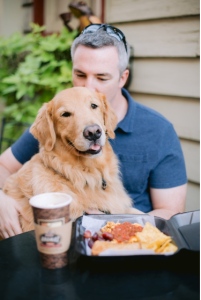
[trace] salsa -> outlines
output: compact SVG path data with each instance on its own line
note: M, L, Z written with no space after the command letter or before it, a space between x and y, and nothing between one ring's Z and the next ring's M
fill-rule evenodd
M138 225L134 225L128 222L125 222L125 223L117 225L113 228L111 233L113 234L114 238L115 239L119 242L123 242L128 241L131 237L135 236L136 232L141 232L143 229L143 227Z

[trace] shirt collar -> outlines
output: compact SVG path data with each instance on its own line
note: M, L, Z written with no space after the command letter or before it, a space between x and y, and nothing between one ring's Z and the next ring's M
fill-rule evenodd
M126 99L128 102L128 109L126 114L123 120L120 121L117 125L116 130L119 128L125 132L125 133L129 133L133 132L134 126L135 112L136 108L136 104L126 89L122 88L122 94Z

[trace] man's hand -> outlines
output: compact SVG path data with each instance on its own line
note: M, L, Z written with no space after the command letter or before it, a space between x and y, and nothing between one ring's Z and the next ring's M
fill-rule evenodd
M1 189L0 192L0 234L3 238L7 238L13 236L22 232L19 221L18 217L19 213L22 214L21 209L19 205L15 200L8 196L4 194L4 193ZM5 152L1 154L0 159L0 187L3 187L7 178L12 174L16 172L21 168L22 164L19 162L17 160L12 153L11 148L8 148Z
M4 193L1 189L0 192L0 236L2 236L2 238L6 238L22 233L22 229L21 229L18 216L21 214L23 215L20 205L12 198L4 194Z

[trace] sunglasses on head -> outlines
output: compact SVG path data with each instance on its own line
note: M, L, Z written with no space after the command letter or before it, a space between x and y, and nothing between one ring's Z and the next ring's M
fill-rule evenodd
M102 28L104 30L108 33L107 34L115 38L119 41L121 41L125 44L124 45L127 53L127 44L125 36L122 31L117 28L110 25L104 24L91 24L84 28L84 31L83 29L82 34L91 33L93 33L97 31Z

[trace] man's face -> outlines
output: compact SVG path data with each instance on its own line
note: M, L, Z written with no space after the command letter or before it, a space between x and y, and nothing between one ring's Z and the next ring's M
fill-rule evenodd
M119 64L119 58L117 50L114 46L109 46L101 48L94 49L80 45L79 45L75 51L73 61L73 85L76 87L80 86L89 88L91 90L105 94L107 100L112 103L120 89L124 84L124 83L120 77Z

